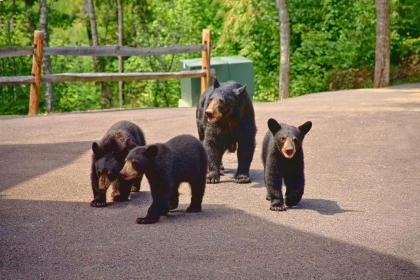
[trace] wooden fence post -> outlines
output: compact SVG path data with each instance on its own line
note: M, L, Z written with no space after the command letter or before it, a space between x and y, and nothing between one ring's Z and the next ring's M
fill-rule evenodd
M34 81L31 85L30 90L29 106L29 110L28 115L36 115L39 111L39 106L41 86L42 65L43 53L43 40L44 34L40 31L35 31L33 45L34 49L32 67L32 74L34 77Z
M211 33L209 29L203 29L202 38L202 44L206 46L206 50L202 50L202 70L205 71L205 76L204 74L201 78L201 94L203 94L208 87L209 87L211 75L211 68L210 64L211 52Z

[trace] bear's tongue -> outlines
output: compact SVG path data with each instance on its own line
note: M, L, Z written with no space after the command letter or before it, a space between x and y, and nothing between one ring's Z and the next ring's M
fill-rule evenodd
M206 112L208 121L214 121L215 118L213 114L211 113L207 113Z
M285 157L290 159L292 157L293 153L293 149L286 149L288 150L284 150Z

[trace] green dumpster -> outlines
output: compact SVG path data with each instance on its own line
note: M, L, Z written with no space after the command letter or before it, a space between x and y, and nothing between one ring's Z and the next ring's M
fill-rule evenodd
M211 68L214 69L216 77L219 82L225 82L231 80L247 85L247 91L251 98L252 98L255 89L253 69L252 61L246 58L239 56L231 56L227 57L211 57ZM179 107L189 107L196 106L200 96L201 84L200 78L188 78L184 79L181 79L181 98L179 101ZM197 70L201 69L201 58L189 59L181 60L181 70Z

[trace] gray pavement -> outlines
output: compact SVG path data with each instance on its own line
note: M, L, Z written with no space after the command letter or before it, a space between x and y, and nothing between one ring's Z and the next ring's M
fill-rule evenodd
M420 279L420 83L377 90L367 89L312 94L280 102L255 104L258 131L257 146L251 168L252 184L236 185L232 179L236 164L235 156L227 153L224 162L228 172L219 185L207 185L202 213L192 214L184 213L190 199L188 186L181 186L181 209L153 225L137 225L134 219L145 214L151 201L147 180L143 181L140 193L134 194L129 202L113 204L103 210L89 207L91 196L89 177L91 142L100 138L110 125L119 120L130 120L142 126L148 142L163 142L178 134L196 134L194 108L133 110L66 114L32 117L0 117L0 279ZM270 211L265 196L260 155L262 139L266 131L266 121L270 117L296 126L310 119L314 124L304 143L307 184L303 200L297 208L278 213Z

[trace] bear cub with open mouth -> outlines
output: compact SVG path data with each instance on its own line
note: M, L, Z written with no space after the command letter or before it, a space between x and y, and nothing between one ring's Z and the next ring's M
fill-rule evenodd
M285 211L287 206L289 207L297 205L303 197L305 180L304 175L304 159L302 145L305 136L312 127L312 123L309 121L298 127L291 126L286 124L280 123L272 118L268 120L268 126L269 130L266 134L263 142L262 157L264 168L264 177L267 190L267 200L271 201L270 211ZM282 183L284 183L286 189L284 202L282 191Z
M126 121L121 121L116 123L110 128L99 142L92 142L92 149L93 152L91 170L91 185L94 197L90 204L93 207L103 207L107 206L106 201L106 195L107 189L111 186L113 187L112 198L114 202L121 201L127 201L131 191L138 192L140 188L141 177L128 180L123 179L119 173L123 166L125 158L130 150L135 147L141 145L145 145L145 140L144 135L140 128L133 123Z
M137 218L137 223L142 224L149 224L157 222L161 215L167 215L169 211L177 208L179 201L179 185L183 182L189 183L191 190L191 202L186 212L201 212L201 206L206 184L207 160L207 156L203 146L199 140L189 135L181 135L173 138L165 143L136 147L127 155L125 164L120 173L122 177L127 180L131 180L145 174L149 182L153 201L148 210L147 215L143 218Z

